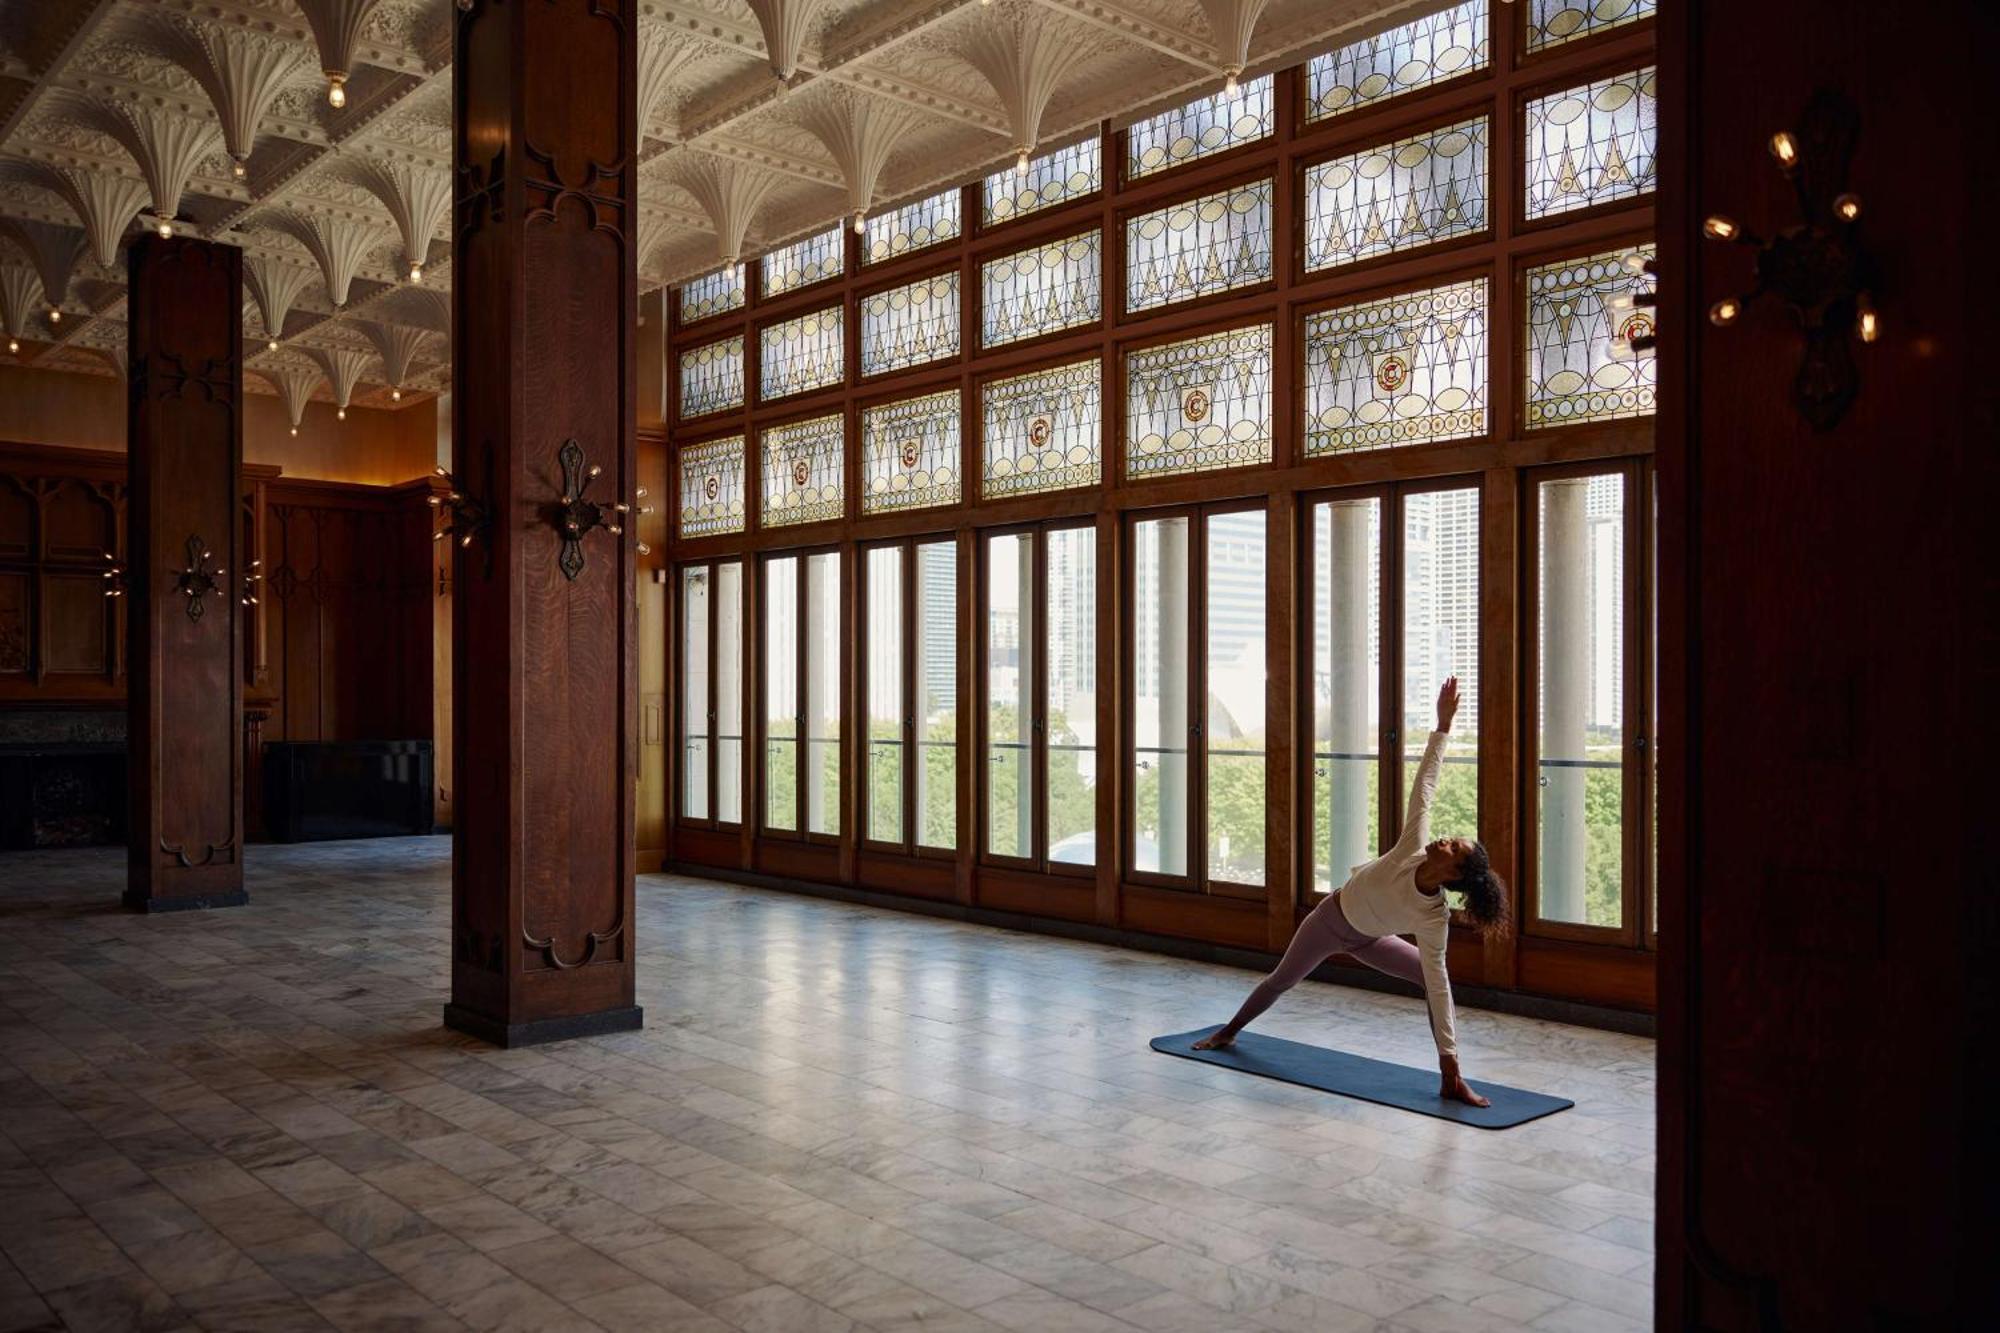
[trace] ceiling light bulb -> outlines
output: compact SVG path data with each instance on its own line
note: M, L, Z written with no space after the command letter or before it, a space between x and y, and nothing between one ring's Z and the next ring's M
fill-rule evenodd
M402 395L400 388L392 388L391 393L392 401L401 401Z
M408 275L410 283L419 284L423 281L424 272L422 264L418 262L412 262L409 267Z
M9 354L17 354L20 350L20 345L17 339L9 338L8 348Z
M294 437L298 436L299 430L297 426L290 427L290 435Z
M866 229L866 215L864 211L858 210L854 213L853 224L853 230L858 235L865 235Z
M62 317L62 310L58 307L52 306L48 313L48 319L51 324L60 324Z
M279 343L276 338L272 338L267 343L267 350L274 352L279 349Z
M337 409L336 415L338 420L344 421L346 418L346 410L343 406Z
M1740 302L1735 297L1726 297L1714 303L1709 309L1708 316L1711 323L1718 327L1726 327L1736 322L1741 310Z
M347 99L344 87L346 75L329 72L328 103L333 109L341 109L345 107Z
M1030 163L1029 152L1026 147L1019 150L1015 166L1015 174L1025 176L1029 171Z
M1877 314L1865 298L1858 305L1857 334L1864 343L1874 343L1879 335L1879 324Z
M232 176L237 179L244 179L247 175L247 164L241 157L232 162Z
M1856 194L1844 193L1836 197L1833 205L1836 215L1844 221L1854 222L1861 213L1861 202Z
M157 234L163 239L171 238L173 234L171 223L165 220L161 220L157 225Z
M1223 90L1225 95L1233 96L1238 92L1239 84L1239 71L1232 68L1226 72Z
M1731 219L1722 215L1715 215L1707 218L1703 225L1704 234L1710 239L1726 241L1735 239L1740 233L1738 225Z
M1789 171L1796 165L1798 158L1797 142L1789 132L1780 131L1769 139L1769 150L1784 170Z

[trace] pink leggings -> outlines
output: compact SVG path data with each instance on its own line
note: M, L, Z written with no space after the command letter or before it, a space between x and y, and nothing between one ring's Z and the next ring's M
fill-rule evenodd
M1416 946L1399 936L1373 937L1360 933L1347 920L1335 893L1324 899L1302 923L1277 967L1254 989L1223 1031L1233 1036L1269 1008L1281 994L1290 989L1327 958L1342 952L1378 971L1422 985L1421 964Z

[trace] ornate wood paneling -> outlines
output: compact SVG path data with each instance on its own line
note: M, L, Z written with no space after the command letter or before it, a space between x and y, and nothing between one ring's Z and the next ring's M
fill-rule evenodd
M455 815L453 992L447 1023L505 1044L635 1026L632 921L635 751L634 532L583 531L580 566L562 564L560 449L572 439L601 471L588 498L629 502L635 489L637 169L633 154L637 17L635 0L552 0L528 5L482 4L458 19L455 66L455 261L454 474L488 504L495 520L455 555L454 638L486 651L454 660L453 730L460 766Z
M246 567L241 524L242 406L241 253L233 247L186 239L147 236L132 246L128 442L130 456L132 569L126 598L132 642L128 704L128 772L131 788L126 904L146 911L245 902L242 871L242 620L237 585ZM56 531L72 554L86 538L82 517L72 510Z
M1753 6L1701 0L1662 8L1662 138L1660 495L1662 658L1658 1328L1723 1330L1968 1329L1992 1321L1990 1094L1978 1091L1993 1011L1996 905L1987 850L1993 745L1991 504L2000 403L1984 365L1990 173L1965 170L1989 150L1984 119L1962 113L2000 29L1994 7L1962 0L1927 7L1920 31L1893 7L1772 0ZM1816 431L1793 400L1803 333L1778 303L1759 303L1726 329L1703 318L1707 306L1752 284L1748 252L1699 239L1703 217L1720 212L1763 231L1795 217L1793 191L1766 145L1824 88L1846 94L1860 111L1851 176L1882 285L1879 340L1851 342L1859 393L1838 425Z
M122 603L106 597L106 570L124 559L126 488L123 459L81 451L0 447L0 706L15 702L117 702L123 699Z

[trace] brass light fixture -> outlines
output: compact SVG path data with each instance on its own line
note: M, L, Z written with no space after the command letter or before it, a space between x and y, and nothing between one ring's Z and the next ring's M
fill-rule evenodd
M1874 269L1860 239L1861 199L1847 189L1846 177L1858 135L1858 115L1850 100L1837 93L1822 90L1810 100L1795 131L1781 130L1767 141L1768 152L1795 190L1800 220L1766 240L1723 213L1707 217L1702 232L1709 239L1753 248L1753 286L1744 295L1726 295L1709 306L1707 319L1718 328L1736 324L1749 305L1768 292L1790 310L1805 336L1805 350L1792 388L1795 405L1814 430L1827 431L1840 421L1858 393L1859 377L1852 342L1874 343L1880 335L1880 321L1873 302Z
M443 497L434 494L428 498L428 504L439 512L442 522L432 535L434 543L452 537L460 549L470 548L475 536L490 526L491 515L489 506L471 496L453 473L440 464L435 469L435 474L446 481L449 489ZM489 542L487 553L487 572L490 577L492 552ZM490 496L491 454L487 456Z
M204 600L207 596L221 593L226 569L211 564L212 554L198 535L189 535L186 544L188 563L175 577L175 588L187 597L186 610L189 620L198 622L204 614Z
M633 512L631 505L615 501L601 504L587 498L588 485L603 472L599 465L589 464L580 443L573 438L565 441L557 454L563 477L563 491L559 503L551 507L551 518L561 540L558 563L566 578L573 581L586 565L581 543L588 532L601 529L615 536L623 535L622 516ZM652 506L642 504L636 511L642 515L652 513ZM641 541L636 548L640 554L650 554L650 548ZM638 488L635 499L646 497L645 488Z

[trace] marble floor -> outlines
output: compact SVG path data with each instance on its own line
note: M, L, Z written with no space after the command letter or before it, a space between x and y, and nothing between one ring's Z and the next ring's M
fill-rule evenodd
M1468 1073L1574 1097L1577 1109L1503 1133L1479 1131L1152 1054L1148 1037L1224 1018L1254 978L1239 970L671 876L639 880L642 1032L508 1053L443 1031L449 841L414 839L251 849L249 907L148 918L117 911L123 852L103 849L0 855L0 1329L672 1329L690 1333L879 1331L1566 1330L1612 1333L1648 1322L1653 1170L1653 1045L1641 1039L1462 1010ZM1308 982L1280 1003L1260 1029L1416 1064L1431 1059L1421 1001Z

